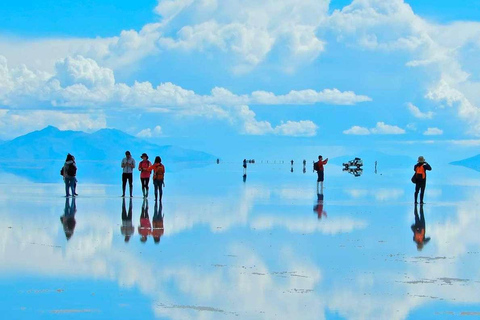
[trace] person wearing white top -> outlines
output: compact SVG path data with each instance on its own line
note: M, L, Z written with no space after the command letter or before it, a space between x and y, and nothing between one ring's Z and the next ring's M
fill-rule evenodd
M133 177L133 168L135 168L135 160L131 157L131 153L128 151L126 151L125 154L126 157L122 160L121 165L123 169L122 180L122 191L123 189L122 197L125 197L125 192L127 180L129 182L130 196L131 197L132 197Z

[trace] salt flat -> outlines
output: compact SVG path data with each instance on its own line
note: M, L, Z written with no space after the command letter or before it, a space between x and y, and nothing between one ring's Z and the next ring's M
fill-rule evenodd
M289 164L258 163L249 166L246 181L242 179L241 165L222 163L208 167L168 173L162 206L156 205L151 193L146 202L141 197L139 178L135 177L135 198L120 199L121 185L78 185L79 197L74 200L63 198L63 183L53 184L32 183L10 175L3 178L0 188L0 311L8 319L139 319L343 319L439 319L463 315L480 315L479 236L480 173L453 166L432 164L433 170L429 174L423 210L427 240L421 248L415 243L411 226L416 223L410 170L379 171L377 175L368 166L361 177L354 177L334 165L327 166L323 203L316 192L315 175L308 164L305 174L297 164L291 173ZM156 244L152 234L142 243L139 228L142 209L150 221L162 214L164 227ZM131 207L134 232L126 242L124 219Z

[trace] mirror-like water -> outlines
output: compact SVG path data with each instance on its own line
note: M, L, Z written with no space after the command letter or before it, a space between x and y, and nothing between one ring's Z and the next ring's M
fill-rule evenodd
M77 199L64 199L64 184L37 184L7 175L0 186L0 309L6 318L22 319L43 318L136 319L140 318L177 319L408 319L449 318L453 315L480 315L480 275L479 199L480 181L479 173L456 167L435 168L429 175L424 206L415 210L410 171L392 171L375 173L367 168L358 178L333 165L327 166L324 194L316 193L316 177L308 166L305 174L299 165L291 172L290 165L257 164L249 166L245 182L240 168L221 164L167 174L162 206L152 200L153 187L147 200L141 199L139 176L135 176L134 199L121 199L121 185L86 185L79 181Z

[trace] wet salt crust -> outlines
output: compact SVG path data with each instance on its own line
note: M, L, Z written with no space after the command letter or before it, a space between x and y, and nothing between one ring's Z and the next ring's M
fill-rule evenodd
M480 220L478 216L480 173L453 166L443 169L460 178L453 181L440 180L433 171L429 176L424 205L425 236L432 239L419 251L413 239L414 209L410 171L373 173L366 170L361 177L354 177L332 164L327 167L322 203L316 193L316 174L298 169L290 173L290 163L280 164L257 164L248 166L248 176L244 183L242 169L220 164L204 168L180 171L168 174L162 207L156 207L151 194L146 204L140 196L140 185L136 178L131 206L133 233L126 243L123 229L121 185L78 184L79 197L75 201L74 224L64 224L60 220L74 200L62 198L64 184L31 183L25 180L15 183L4 177L0 186L0 277L0 310L5 318L24 319L43 318L133 319L137 317L167 319L338 319L424 319L457 316L476 316L480 313L479 244ZM142 209L147 211L153 233L153 217L161 211L164 229L157 244L150 233L143 244L138 230ZM125 209L128 213L131 199L125 199ZM65 235L72 230L70 241Z

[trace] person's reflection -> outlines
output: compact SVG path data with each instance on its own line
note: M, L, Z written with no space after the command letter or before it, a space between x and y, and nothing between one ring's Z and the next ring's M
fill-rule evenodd
M323 217L321 216L327 217L327 212L323 210L324 208L324 198L323 189L320 194L319 192L317 195L317 202L314 207L313 210L313 211L317 213L317 216L319 220Z
M76 207L76 200L73 196L73 198L66 198L65 201L64 215L60 217L60 220L63 226L63 227L67 241L68 240L72 237L76 223L75 216L77 210Z
M153 228L152 230L152 234L154 241L156 244L160 243L160 239L161 237L164 233L164 219L163 221L164 216L162 214L162 202L160 201L159 203L155 202L154 211L154 215L152 221Z
M417 205L415 205L414 213L415 219L415 224L411 225L411 228L413 232L413 240L416 244L417 246L417 250L420 251L423 249L424 245L428 243L430 241L430 237L425 237L426 229L423 205L420 205L420 215L419 217L418 212Z
M245 173L243 176L243 181L245 184L247 177L247 176Z
M140 224L138 228L138 231L141 236L141 242L145 243L147 241L147 237L151 234L151 224L149 219L148 208L148 201L145 197L144 199L141 212L140 220Z
M121 234L125 236L125 242L129 241L132 234L134 234L134 227L132 221L132 201L131 197L129 201L128 214L126 208L125 198L123 198L122 209L122 219Z

